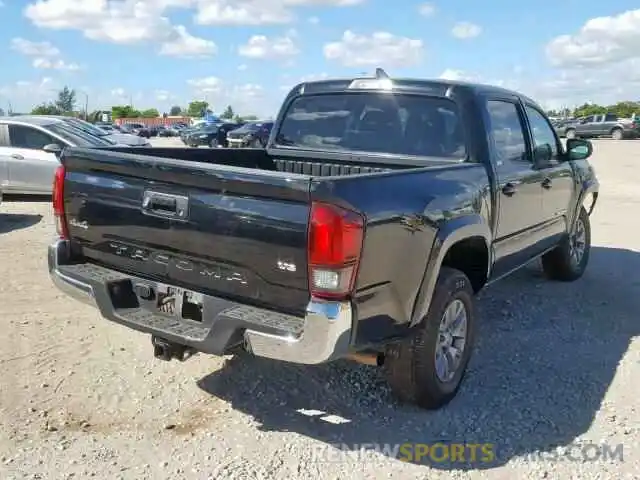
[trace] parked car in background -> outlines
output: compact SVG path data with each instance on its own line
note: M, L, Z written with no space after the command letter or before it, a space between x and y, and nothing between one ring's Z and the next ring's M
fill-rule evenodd
M582 118L573 125L568 126L565 130L566 138L583 138L610 137L617 140L640 138L640 123L630 119L623 119L612 113L604 114L587 116Z
M187 125L180 123L176 123L178 124L173 124L168 126L165 130L159 133L159 136L166 137L175 137L180 136L180 133L187 128Z
M94 136L60 119L43 116L15 116L11 117L0 117L0 189L6 194L51 194L55 169L60 165L55 150L56 145L60 150L66 147L112 147L117 145L101 137Z
M166 126L162 125L155 125L148 128L150 136L155 137L160 136L160 132L166 130Z
M238 128L241 124L233 122L214 124L205 126L189 135L187 143L188 145L193 147L204 146L206 145L212 148L221 147L227 147L227 136L230 131Z
M263 148L265 147L273 125L273 121L269 121L265 122L249 122L239 128L228 133L227 138L229 148Z
M126 123L128 129L129 129L128 133L142 137L147 138L147 139L151 137L151 133L149 128L142 124L138 123Z
M44 116L42 117L54 118L65 122L84 131L92 136L101 137L106 141L114 145L118 144L126 146L150 146L150 143L146 140L131 134L125 134L115 131L109 132L95 125L80 119L74 117L60 116Z
M197 132L206 127L209 124L205 124L201 123L196 126L192 126L188 127L185 128L180 131L180 138L185 145L189 144L187 142L188 137L193 133Z
M159 129L157 136L160 137L173 137L177 135L177 131L173 128L170 126L168 126L164 128L160 130Z
M97 123L93 125L111 135L112 134L119 133L119 129L118 131L112 124L97 124Z
M559 120L551 123L552 124L557 135L561 138L566 138L566 130L577 123L577 119L567 119L565 120Z

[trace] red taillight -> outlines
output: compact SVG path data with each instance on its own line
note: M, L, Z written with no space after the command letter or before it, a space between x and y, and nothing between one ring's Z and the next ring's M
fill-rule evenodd
M311 295L316 298L339 299L347 297L353 290L362 248L365 222L362 216L354 212L329 204L313 202L311 210L308 240L308 252L309 282Z
M64 202L64 191L65 167L61 165L56 169L54 177L52 198L53 210L57 233L61 239L68 239L69 237L65 215Z

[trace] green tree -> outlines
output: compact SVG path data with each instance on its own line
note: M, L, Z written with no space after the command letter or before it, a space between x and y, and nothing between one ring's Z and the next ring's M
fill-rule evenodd
M156 118L160 116L160 114L158 110L154 108L150 108L152 109L147 109L141 112L143 118Z
M202 112L207 110L209 106L208 102L204 101L196 100L189 103L187 111L187 115L193 117L198 117L202 116Z
M61 113L65 114L66 113L73 112L75 107L76 101L76 94L75 90L71 89L70 90L68 86L64 86L63 89L58 92L57 100L55 101L55 105Z
M580 117L592 115L602 114L607 112L607 108L605 106L594 104L585 103L579 107L574 110L574 117Z
M140 112L129 105L121 105L119 106L112 106L112 119L125 118L138 118L142 116L141 112Z
M179 106L175 105L173 106L172 106L170 110L169 115L174 116L180 116L182 113L182 108Z
M258 117L255 115L247 115L243 117L244 121L254 121L258 120Z
M35 107L31 112L31 114L36 115L59 115L61 112L59 108L55 104L51 103L44 103Z
M234 118L235 114L235 113L233 109L229 104L224 111L220 116L221 120L222 119L230 120Z

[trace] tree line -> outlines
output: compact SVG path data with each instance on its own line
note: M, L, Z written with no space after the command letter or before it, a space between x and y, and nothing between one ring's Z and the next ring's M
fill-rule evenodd
M116 105L111 107L111 113L112 119L137 118L154 118L170 116L179 116L200 117L212 112L208 101L194 100L185 108L178 105L172 106L168 112L161 113L157 108L151 108L142 110L136 109L131 105ZM90 121L100 121L104 111L96 110L92 112L76 110L77 92L65 85L58 93L54 101L45 102L36 106L30 113L36 115L64 115L80 117ZM226 120L244 121L257 120L255 115L239 116L229 104L219 117Z
M551 110L546 113L550 116L557 117L582 117L586 116L610 113L616 114L619 118L630 118L636 115L640 115L640 101L622 101L615 104L609 105L602 105L590 103L586 103L572 110L567 108L558 110Z
M142 110L136 109L131 105L121 105L111 106L112 119L135 118L155 118L169 116L201 117L211 112L209 102L202 100L195 100L190 102L186 108L178 105L172 106L168 112L160 113L158 109L152 108ZM602 105L590 103L586 103L574 109L565 108L558 110L548 110L547 115L554 117L580 117L599 114L613 113L622 118L629 118L640 114L640 101L622 101L611 105ZM64 86L58 93L55 101L45 102L35 107L31 113L39 115L71 115L85 118L91 121L97 121L101 119L103 111L94 111L90 114L86 111L76 111L77 95L74 89ZM245 121L258 119L255 115L239 116L229 104L219 117L226 120Z

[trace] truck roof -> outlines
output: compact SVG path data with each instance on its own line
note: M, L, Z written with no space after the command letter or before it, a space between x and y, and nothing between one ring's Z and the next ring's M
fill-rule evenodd
M536 101L519 92L502 87L474 82L470 82L458 80L434 79L400 78L386 77L393 83L394 89L401 91L409 91L440 96L446 96L457 91L463 92L468 95L500 94L518 97L525 101L538 105ZM370 81L375 80L380 80L380 77L355 77L351 78L340 78L302 82L293 87L288 95L297 94L326 93L346 90L354 82L360 80Z

